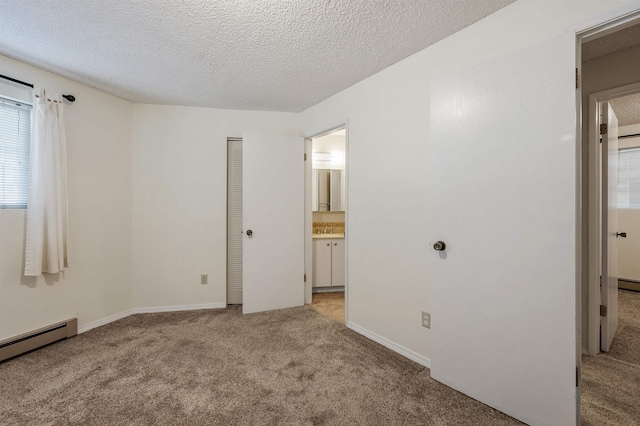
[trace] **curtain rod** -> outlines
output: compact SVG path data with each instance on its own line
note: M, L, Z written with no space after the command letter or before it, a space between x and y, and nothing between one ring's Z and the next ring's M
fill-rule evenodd
M19 84L32 88L34 87L34 85L29 83L25 82L0 74L0 78L8 80L13 82ZM72 95L62 95L65 99L71 103L72 103L76 100L74 96Z

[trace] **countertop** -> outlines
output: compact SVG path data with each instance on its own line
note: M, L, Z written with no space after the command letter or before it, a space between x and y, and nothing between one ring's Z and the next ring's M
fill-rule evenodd
M313 239L344 239L344 233L313 233L312 235Z

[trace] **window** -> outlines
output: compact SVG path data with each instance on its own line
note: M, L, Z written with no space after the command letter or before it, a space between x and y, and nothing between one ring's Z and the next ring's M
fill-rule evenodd
M640 209L640 148L632 148L619 150L618 203L618 208L625 209Z
M26 104L0 97L0 209L23 209L27 207L29 174L29 164L31 133L31 105Z

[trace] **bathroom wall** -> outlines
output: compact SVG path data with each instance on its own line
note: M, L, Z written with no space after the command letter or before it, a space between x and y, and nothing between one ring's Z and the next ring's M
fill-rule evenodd
M312 139L312 152L315 153L331 154L331 160L318 160L313 156L312 169L337 170L346 170L346 135L332 133L324 136ZM320 217L321 212L314 212L313 222L340 222L344 223L344 212L341 220L336 220L336 216L323 218ZM347 189L346 180L346 172L342 174L342 180L341 202L346 210L346 193ZM318 184L315 173L312 177L312 197L318 197ZM313 207L315 209L319 207L314 202ZM339 212L331 212L335 214Z
M345 222L345 212L313 212L312 222Z
M313 160L312 167L316 169L338 169L345 170L345 145L346 137L343 135L329 135L322 137L312 139L312 152L328 152L333 154L332 161L319 161Z

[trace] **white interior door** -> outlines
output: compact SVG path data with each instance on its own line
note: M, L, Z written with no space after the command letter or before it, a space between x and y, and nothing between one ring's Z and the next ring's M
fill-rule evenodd
M431 301L431 374L433 378L528 424L576 424L578 415L576 306L577 153L576 142L575 35L567 34L432 82L431 91L428 237L431 246L440 239L447 244L444 252L429 248L428 259Z
M601 317L601 351L609 352L618 324L618 249L617 245L618 227L617 193L618 177L618 120L611 106L607 101L600 104L601 121L606 127L606 133L602 133L602 187L603 191L602 198L602 261L601 302L606 308L606 315Z
M243 313L249 313L304 305L304 139L299 137L260 134L244 132L243 137L243 225L244 233L243 256Z

